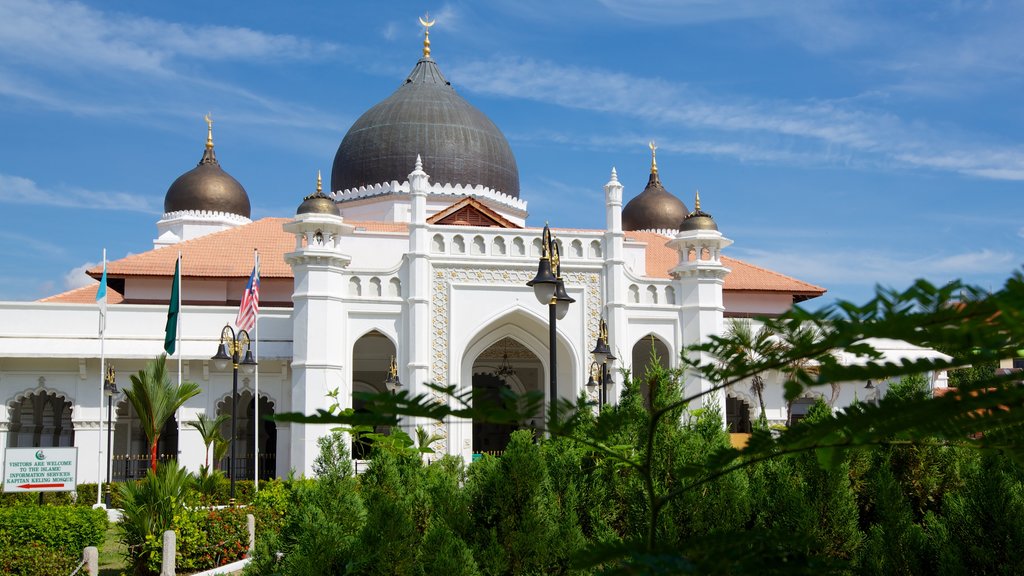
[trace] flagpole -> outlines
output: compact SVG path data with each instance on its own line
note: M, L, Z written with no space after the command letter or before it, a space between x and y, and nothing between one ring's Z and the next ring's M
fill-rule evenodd
M260 426L259 413L259 404L260 400L259 391L259 367L258 326L259 312L257 307L255 314L254 323L254 355L256 362L254 381L255 396L254 405L254 491L258 493L259 461L259 430ZM254 264L255 274L258 279L259 273L259 259L258 250L254 248Z
M183 351L181 343L181 335L182 331L180 319L184 315L181 314L182 294L183 290L182 281L182 254L179 249L177 270L179 285L177 307L179 311L179 320L176 325L176 333L178 361L178 386L180 390L183 383L182 370L182 363ZM175 414L178 440L177 445L177 452L175 460L180 464L181 446L182 436L181 432L182 428L181 415L181 407L179 406Z
M106 249L103 248L103 272L101 278L101 285L97 289L97 295L102 294L103 302L99 302L100 296L96 297L100 308L100 324L99 328L100 346L100 366L99 379L100 385L99 389L100 393L98 406L99 412L99 425L97 473L97 506L101 504L102 500L103 474L102 476L104 457L110 458L104 451L103 434L103 424L102 411L104 395L105 355L106 293Z

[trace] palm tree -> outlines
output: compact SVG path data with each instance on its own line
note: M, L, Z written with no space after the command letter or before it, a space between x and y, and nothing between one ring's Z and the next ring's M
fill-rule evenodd
M747 365L755 364L762 360L764 356L778 346L774 331L766 326L762 326L755 332L748 322L734 320L729 327L727 336L735 347L732 356ZM758 421L766 425L766 408L764 398L765 382L762 374L758 373L751 376L751 391L757 395L760 411Z
M200 393L200 387L195 382L185 382L180 385L171 384L166 373L166 355L162 355L147 364L146 368L131 376L132 387L125 390L125 394L139 417L141 428L149 443L150 448L151 468L155 474L157 467L157 448L161 431L166 421L190 398Z
M200 413L195 420L186 422L187 425L197 430L201 436L205 446L205 466L209 468L209 459L211 446L215 444L218 439L223 439L220 429L223 423L229 419L229 415L225 414L221 414L214 418L210 418L204 413Z

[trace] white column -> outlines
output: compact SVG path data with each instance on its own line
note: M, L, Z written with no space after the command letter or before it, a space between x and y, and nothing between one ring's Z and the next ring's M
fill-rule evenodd
M719 258L720 250L733 242L714 230L688 230L680 233L667 244L678 251L679 264L671 271L681 303L679 318L683 347L707 341L709 336L724 333L724 306L723 293L724 279L730 270L723 265ZM709 390L712 384L698 373L687 373L685 378L687 395ZM725 391L718 391L717 401L724 423L725 413ZM702 352L699 360L705 364L715 360ZM690 261L688 253L695 249L696 259ZM701 405L706 405L710 398L704 397ZM707 259L703 259L703 251L707 249Z
M97 456L101 447L99 434L100 428L98 420L71 420L74 428L74 446L78 448L77 477L77 483L88 483L97 482L105 478L105 469L100 473ZM95 502L96 494L94 492L85 496L91 502ZM106 438L104 433L103 442L104 451Z
M604 275L604 305L603 310L608 326L609 347L618 359L613 366L612 375L614 384L607 390L607 402L617 404L621 391L621 378L618 372L618 368L628 363L632 352L627 337L626 307L627 303L624 249L624 235L621 222L623 187L617 178L617 172L613 167L609 181L604 187L606 202L606 223L607 229L604 235L605 264ZM584 366L589 367L589 360Z
M293 312L293 350L290 410L313 415L319 409L326 409L332 401L327 393L337 390L337 399L342 409L351 407L351 381L347 374L344 359L350 344L347 338L347 316L342 298L345 288L345 269L352 259L341 252L341 235L351 232L351 227L343 224L340 216L325 214L301 214L283 227L297 236L297 250L284 256L294 273ZM331 425L295 423L290 426L290 465L299 474L313 476L313 463L318 453L317 439L330 433ZM326 242L308 242L319 231Z
M404 336L399 356L405 356L407 369L400 376L412 395L426 392L425 383L431 382L430 365L431 321L429 311L431 292L430 264L429 257L430 232L427 222L427 195L429 191L429 176L423 169L421 160L418 155L414 171L408 175L412 201L408 258L407 302L408 306L404 324ZM410 421L408 433L413 436L415 426L431 424L423 421Z

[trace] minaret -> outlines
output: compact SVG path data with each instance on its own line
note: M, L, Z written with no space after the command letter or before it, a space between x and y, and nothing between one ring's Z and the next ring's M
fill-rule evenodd
M676 236L666 244L677 251L679 262L670 272L680 299L680 321L683 347L707 341L710 336L722 334L724 330L724 310L723 290L725 277L731 271L721 263L721 250L733 243L720 233L713 217L701 210L699 190L695 198L695 209L683 221ZM708 390L712 384L697 374L686 374L686 395ZM717 398L723 422L725 418L725 391L718 391ZM702 354L700 360L704 365L715 360ZM705 405L709 400L705 397Z
M427 198L430 187L429 176L423 169L421 157L417 156L414 170L407 176L410 184L411 210L408 258L408 277L403 281L408 291L405 295L408 308L405 316L404 343L398 354L405 352L408 356L408 371L400 377L408 384L410 394L415 395L428 391L423 385L432 381L430 372L431 350L431 321L429 313L431 290L429 251L429 232L427 228ZM414 420L408 422L413 429L408 431L411 435L417 425L427 425L431 423Z
M294 235L296 242L295 251L285 254L285 261L291 266L294 276L293 309L293 343L291 409L306 414L313 414L319 409L326 409L331 402L327 395L330 391L338 390L337 400L342 409L351 407L352 387L342 351L352 348L347 341L347 315L342 296L345 292L346 268L352 259L342 252L342 237L352 233L353 227L345 224L334 201L323 193L319 172L316 192L304 198L293 220L284 224L284 230ZM290 447L290 466L299 474L313 476L313 461L318 453L317 440L331 431L328 425L291 423L286 432L290 438L281 444Z
M606 230L604 236L605 257L604 270L604 304L603 315L607 318L609 339L608 344L614 355L620 358L629 351L625 308L627 304L624 244L625 235L622 228L622 205L623 187L613 166L609 182L604 185L606 205ZM617 369L611 372L613 384L607 389L607 402L617 403L621 391Z

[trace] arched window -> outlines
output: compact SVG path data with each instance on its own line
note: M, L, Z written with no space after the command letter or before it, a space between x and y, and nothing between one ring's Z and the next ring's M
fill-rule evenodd
M10 425L8 435L8 447L58 447L74 445L74 431L71 419L72 404L63 398L49 392L36 392L10 404Z

